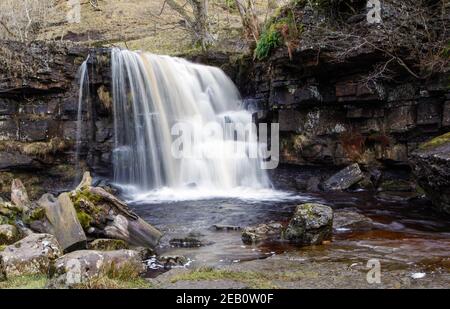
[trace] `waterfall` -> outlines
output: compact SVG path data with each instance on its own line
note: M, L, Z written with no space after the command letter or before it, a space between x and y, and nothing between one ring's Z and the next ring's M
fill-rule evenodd
M168 190L175 196L184 190L188 190L226 194L237 188L252 189L268 189L270 185L266 172L260 166L260 159L248 156L249 147L238 147L245 139L241 136L230 138L226 135L221 136L204 134L205 126L214 122L224 128L227 123L247 125L252 123L252 117L249 112L240 107L240 96L236 87L223 71L217 68L191 63L183 59L140 52L136 52L114 48L112 52L112 79L115 147L113 153L114 182L128 188L133 188L135 192L154 192ZM177 137L173 133L172 127L178 123L187 124L194 132L192 143L192 153L220 152L210 156L187 156L177 157L173 155L173 145ZM248 139L256 143L256 132Z
M82 120L83 102L89 99L89 76L87 68L89 57L89 55L86 60L82 63L77 73L79 80L78 106L77 109L77 117L76 140L76 169L77 173L75 181L76 186L81 179L82 172L80 166L80 153L82 141L81 134L82 136Z

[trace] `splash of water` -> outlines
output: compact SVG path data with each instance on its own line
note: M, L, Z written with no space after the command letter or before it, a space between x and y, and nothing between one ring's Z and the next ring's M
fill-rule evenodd
M249 190L266 190L271 187L266 172L262 170L259 158L250 158L247 154L248 150L244 146L238 155L225 155L236 151L236 144L245 142L239 137L230 140L223 136L205 136L201 131L207 123L217 123L222 126L230 122L245 125L252 122L251 114L240 107L240 98L238 90L229 78L218 68L190 63L183 59L118 49L112 49L112 79L115 135L115 147L113 153L114 181L136 196L161 199L166 191L168 198L180 199L184 191L187 196L203 198L209 195L225 195L229 192L242 193ZM188 157L174 158L171 148L176 137L171 134L173 125L180 122L188 124L202 135L193 139L192 148L201 152L221 149L223 155L206 157Z

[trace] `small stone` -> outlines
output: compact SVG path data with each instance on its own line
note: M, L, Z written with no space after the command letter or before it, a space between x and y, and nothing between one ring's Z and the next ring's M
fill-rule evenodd
M241 227L237 226L227 225L214 225L211 227L217 231L237 231L241 230Z

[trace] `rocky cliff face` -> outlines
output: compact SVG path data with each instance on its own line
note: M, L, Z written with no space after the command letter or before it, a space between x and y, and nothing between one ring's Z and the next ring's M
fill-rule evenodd
M77 120L78 90L77 72L80 65L86 58L88 54L92 54L89 70L91 81L91 91L100 94L93 96L88 106L83 106L83 133L82 156L88 158L91 164L100 168L105 153L109 153L107 140L111 136L109 114L110 105L108 99L109 95L106 90L109 80L108 63L101 50L94 51L68 44L51 44L33 43L26 45L13 42L2 42L0 50L0 191L6 193L14 176L27 175L22 178L31 190L30 194L35 198L49 188L52 192L73 185L77 172L75 168L75 151Z
M355 162L365 165L387 166L392 165L407 165L410 156L420 143L432 137L448 131L450 127L450 91L446 74L437 76L428 80L415 80L406 76L400 82L380 83L370 86L362 80L373 66L377 64L381 56L376 52L365 54L357 54L343 60L339 60L320 50L313 50L297 53L291 61L285 50L279 50L270 60L249 66L244 63L236 78L241 88L249 108L258 111L261 118L280 123L282 157L282 162L303 165L345 165Z

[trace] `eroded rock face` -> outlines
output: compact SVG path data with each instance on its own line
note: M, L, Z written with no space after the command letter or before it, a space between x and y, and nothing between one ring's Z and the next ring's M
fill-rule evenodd
M64 255L55 261L55 267L49 287L57 288L64 287L74 287L79 284L86 283L93 279L110 271L119 271L126 269L127 272L132 271L139 273L144 271L145 267L141 260L139 252L130 250L103 251L85 250L80 250Z
M355 163L351 165L340 171L334 175L324 182L322 186L325 191L336 191L345 190L349 188L360 181L364 178L364 176L358 164Z
M33 234L5 248L0 254L0 258L3 269L3 272L7 278L24 275L43 274L47 274L50 268L52 261L61 256L63 251L56 239L53 235L45 234Z
M320 244L325 240L330 240L332 235L333 215L333 211L331 207L319 204L308 203L297 206L293 216L283 234L283 237L290 242L303 245L315 245Z
M426 195L430 199L437 210L450 215L450 133L447 133L428 142L422 145L419 150L413 153L410 163L417 182L421 188L425 191Z

